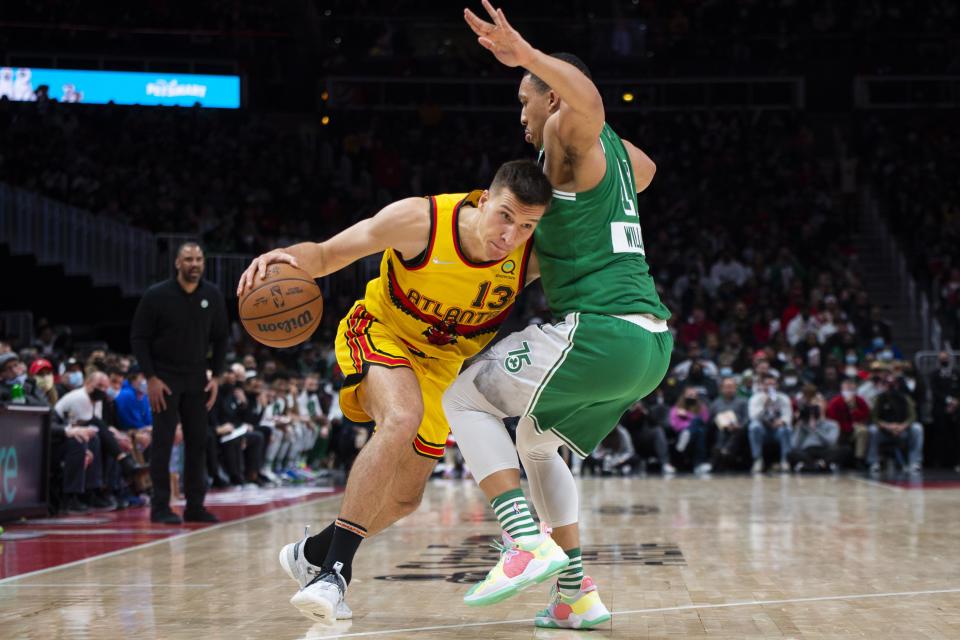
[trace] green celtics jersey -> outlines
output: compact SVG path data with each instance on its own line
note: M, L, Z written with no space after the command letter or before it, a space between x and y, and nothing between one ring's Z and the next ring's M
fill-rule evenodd
M535 230L534 241L544 289L551 313L562 318L572 312L580 312L619 315L646 313L667 320L671 315L660 300L647 264L639 220L634 176L629 155L621 140L606 123L599 138L606 157L606 174L594 189L579 193L564 192L554 189L552 203Z

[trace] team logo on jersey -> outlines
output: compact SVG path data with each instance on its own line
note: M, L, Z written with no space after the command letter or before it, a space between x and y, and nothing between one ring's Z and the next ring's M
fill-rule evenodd
M516 269L516 264L513 260L509 260L504 262L501 268L504 273L511 273Z
M513 351L508 352L507 356L504 360L504 365L507 371L511 373L516 373L520 371L526 363L526 365L532 364L529 356L530 350L528 343L524 341L521 348Z
M430 344L443 346L456 343L459 336L456 330L456 323L450 320L440 320L423 332Z

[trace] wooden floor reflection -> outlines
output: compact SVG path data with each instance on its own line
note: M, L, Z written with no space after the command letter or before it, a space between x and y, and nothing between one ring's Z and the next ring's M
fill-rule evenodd
M602 629L588 633L534 629L531 618L547 603L548 585L536 586L501 604L479 609L462 604L462 594L497 558L487 543L499 530L473 481L433 481L418 512L361 546L347 600L355 612L355 620L330 626L310 623L287 603L296 588L276 562L280 546L301 536L304 523L324 527L336 514L340 497L300 505L84 563L0 582L0 638L113 640L122 638L205 639L367 637L434 639L609 638L960 638L960 490L908 490L850 477L766 477L585 479L581 481L584 564L614 616Z

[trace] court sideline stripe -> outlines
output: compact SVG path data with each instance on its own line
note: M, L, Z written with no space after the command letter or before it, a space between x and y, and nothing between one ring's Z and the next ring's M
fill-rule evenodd
M261 513L199 529L119 550L89 557L68 563L0 579L0 585L25 578L75 566L95 560L104 559L132 551L146 548L185 538L197 534L212 531L228 526L256 519L267 515L279 513L286 510L307 505L343 496L341 491L332 495L324 496L320 498L290 505Z
M55 584L1 584L0 588L72 588L76 587L115 588L211 588L216 585L210 584L121 584L81 583L57 583Z
M792 604L810 602L910 596L960 593L960 588L886 593L861 594L755 601L715 604L689 605L611 612L611 616L677 611L771 605L780 604ZM457 624L363 632L324 636L326 638L342 638L371 636L413 632L451 629L533 622L534 618L499 621ZM597 626L598 631L604 630Z

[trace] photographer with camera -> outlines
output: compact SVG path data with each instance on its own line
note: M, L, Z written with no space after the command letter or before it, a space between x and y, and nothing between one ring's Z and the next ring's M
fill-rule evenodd
M839 424L835 421L823 417L822 403L804 398L799 401L796 421L793 426L792 446L787 458L794 472L837 470L842 462L850 455L850 448L846 446L837 446L840 430Z

